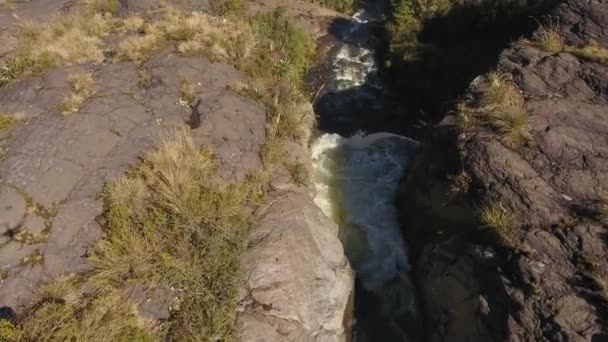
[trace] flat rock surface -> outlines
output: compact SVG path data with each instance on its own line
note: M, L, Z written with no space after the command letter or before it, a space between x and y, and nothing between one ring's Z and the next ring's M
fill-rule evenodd
M0 165L0 230L8 240L0 249L0 267L9 275L0 283L0 303L16 308L27 300L35 279L87 269L87 248L103 234L95 219L103 209L98 195L107 179L120 175L136 162L142 152L155 146L161 132L169 125L187 121L191 109L180 102L180 85L184 80L195 85L195 96L202 100L201 110L204 114L201 126L191 132L198 143L212 145L229 178L242 178L250 171L261 167L259 149L265 138L265 111L254 102L229 90L229 86L243 80L242 76L233 66L213 63L204 58L183 58L165 52L145 63L154 80L146 90L139 87L137 68L133 63L125 63L57 69L46 74L21 81L0 89L0 102L4 111L24 113L26 121L16 125L0 143L7 151ZM79 69L92 70L95 76L93 95L78 112L64 117L56 108L68 91L68 75ZM7 234L18 230L25 230L44 239L34 245L17 241ZM38 264L24 265L21 261L36 250L41 253L43 260Z

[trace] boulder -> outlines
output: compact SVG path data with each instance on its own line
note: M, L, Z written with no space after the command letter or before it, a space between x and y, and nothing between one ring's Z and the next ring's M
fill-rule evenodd
M240 336L242 341L255 342L277 342L298 341L333 342L348 341L352 316L352 303L354 292L354 277L339 240L337 225L324 215L305 191L276 192L259 214L262 218L259 225L251 235L250 247L244 256L242 263L248 278L239 305Z

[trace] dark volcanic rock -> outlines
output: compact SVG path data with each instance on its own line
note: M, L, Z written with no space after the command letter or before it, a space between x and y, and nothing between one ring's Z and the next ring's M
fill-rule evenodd
M515 232L516 247L506 247L486 238L483 231L469 221L458 220L459 237L431 243L420 252L418 262L418 284L424 291L430 340L436 341L605 341L608 317L608 254L607 231L597 219L597 206L608 198L608 64L580 58L568 53L553 54L530 46L516 45L502 53L498 67L511 75L514 83L522 92L530 116L528 122L533 142L517 150L507 146L488 128L482 125L465 134L458 134L454 128L450 139L460 152L462 169L472 178L471 189L458 204L467 203L471 209L485 203L498 203L515 214L518 228ZM564 34L568 45L579 47L594 41L608 48L608 3L595 1L570 1L557 7L551 15ZM454 232L448 216L442 225L435 222L434 230ZM456 205L446 200L431 210L448 210ZM475 98L480 82L473 82L468 97ZM452 118L448 118L439 127L449 131ZM416 178L408 180L408 186L416 188ZM427 159L419 168L430 169ZM418 186L418 193L426 192Z

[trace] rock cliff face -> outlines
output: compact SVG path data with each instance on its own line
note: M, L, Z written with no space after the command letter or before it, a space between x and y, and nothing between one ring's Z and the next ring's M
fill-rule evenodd
M307 191L277 192L268 205L262 208L260 225L251 238L251 247L242 260L247 273L247 284L240 307L241 335L243 341L259 342L266 341L348 341L352 316L352 300L354 284L354 276L344 255L341 243L337 238L338 227L326 217L312 201Z
M232 65L212 62L205 57L181 57L169 49L156 54L142 64L119 62L81 65L57 69L0 87L0 113L9 113L16 120L6 127L0 125L0 300L2 319L21 312L31 304L32 294L39 282L72 272L85 272L92 267L87 259L91 245L104 234L98 219L104 207L99 195L108 180L122 174L138 161L138 157L156 144L156 138L167 125L187 122L192 109L182 99L184 81L190 86L189 95L199 99L200 125L190 132L198 144L212 146L222 168L222 176L231 179L242 179L251 171L261 169L260 149L266 138L266 115L263 106L231 89L248 79ZM345 341L349 332L353 276L337 236L337 227L314 205L306 187L299 187L289 182L286 170L280 170L272 183L275 190L258 213L259 222L252 233L249 249L243 259L243 272L247 279L240 306L241 337L242 341ZM82 70L93 73L95 79L90 96L73 115L63 115L58 106L70 91L70 75ZM18 3L8 9L0 8L0 18L7 29L0 38L3 42L14 24L11 13L44 21L64 4L50 1L44 7ZM156 319L167 319L168 303L149 311ZM148 2L129 2L128 11L136 11L154 7ZM307 160L305 148L294 143L289 152Z
M518 43L501 54L498 68L506 73L521 94L529 116L526 124L531 140L518 149L505 143L492 128L482 124L466 132L456 129L456 117L449 117L440 124L430 142L425 161L421 160L408 181L420 200L413 206L430 214L426 222L414 222L412 237L436 235L426 247L419 252L417 278L426 302L429 338L433 341L598 341L606 339L608 272L606 231L599 214L608 194L608 68L606 60L594 59L566 52L552 53L529 44ZM594 43L606 49L608 45L608 4L597 1L569 1L557 7L551 14L554 27L565 39L566 46L578 48ZM478 209L487 203L498 203L504 212L512 213L516 228L511 232L513 244L505 246L488 238L489 232L477 218ZM481 78L471 85L467 101L477 102L486 85ZM462 161L450 160L440 153L451 148L459 152ZM421 174L441 176L430 181L415 183Z

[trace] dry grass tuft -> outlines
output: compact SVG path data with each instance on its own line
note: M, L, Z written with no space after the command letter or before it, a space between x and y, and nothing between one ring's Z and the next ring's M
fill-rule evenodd
M608 50L595 41L591 41L589 44L581 48L566 47L566 51L567 51L578 57L598 62L608 62Z
M543 49L549 52L556 53L563 52L565 45L565 39L556 24L550 24L545 26L541 26L540 30L535 38L538 45Z
M69 76L70 92L59 106L60 109L63 115L68 115L78 111L82 105L93 93L94 79L93 73L88 71L79 71Z
M122 32L131 32L138 31L144 27L146 23L145 19L139 16L132 16L123 20L121 24L120 29Z
M96 13L115 15L119 12L120 8L120 4L119 0L85 0L84 2L88 7L91 12Z
M531 141L531 135L527 120L528 114L523 107L508 107L508 108L489 114L486 119L488 123L499 135L502 139L504 143L513 148L519 147Z
M501 204L485 204L479 211L479 218L484 228L490 229L498 236L502 243L511 247L515 246L515 234L516 222L514 214L508 210Z
M490 109L498 107L513 106L521 103L522 101L521 96L513 85L507 79L508 75L506 73L499 71L493 71L486 74L487 86L481 98L481 105Z
M603 201L599 206L598 214L598 218L602 224L608 226L608 201Z
M96 13L88 15L78 14L56 16L49 23L40 25L21 19L17 24L18 30L13 50L5 59L0 69L0 83L5 83L31 74L35 74L59 66L66 66L88 62L100 62L104 59L102 37L109 34L114 30L116 22L111 16Z
M0 9L12 9L14 8L14 4L12 0L0 0Z
M129 60L139 62L143 62L152 56L152 54L160 49L164 45L165 41L164 33L160 27L155 24L145 24L142 29L143 33L139 35L129 36L119 43L117 47L118 58L122 60Z
M459 132L466 132L473 128L477 126L479 121L477 112L473 108L469 107L465 102L461 102L457 104L455 112L456 116L455 115L456 121L456 125Z
M310 177L306 168L304 164L295 160L294 162L290 162L286 163L286 167L289 173L294 184L301 186L306 186L309 182Z
M166 8L161 19L152 24L133 17L121 25L127 31L143 30L142 34L126 37L118 46L118 54L121 59L141 62L147 59L155 52L169 43L174 43L178 52L183 55L204 55L214 60L225 61L238 58L246 58L254 45L248 23L235 23L200 12L184 13L172 8Z
M0 112L0 130L3 130L8 129L12 127L16 124L25 120L25 115L22 113L16 113Z
M196 95L196 91L195 86L194 84L186 80L182 80L180 83L179 93L180 95L180 103L184 103L185 105L189 105L193 103L195 99Z

